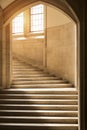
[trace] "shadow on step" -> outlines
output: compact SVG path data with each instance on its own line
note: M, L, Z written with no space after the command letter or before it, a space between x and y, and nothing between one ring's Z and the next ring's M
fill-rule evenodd
M39 130L54 130L50 128L52 127L47 126L49 122L50 124L54 122L52 122L43 118L43 117L52 116L47 114L49 113L41 112L38 111L44 111L43 108L39 108L37 104L37 103L32 101L32 97L30 96L27 97L25 92L21 91L19 93L17 91L14 91L15 96L12 96L10 95L10 99L8 95L8 94L13 94L12 95L14 94L10 92L12 91L7 91L7 93L3 93L6 92L2 90L1 89L0 94L4 94L4 99L2 95L1 99L3 100L0 100L0 130L36 130L34 129ZM19 94L23 94L23 98L17 95ZM30 100L30 101L27 100L31 99ZM56 127L55 130L57 130ZM35 105L36 103L36 107ZM5 97L6 96L6 99Z

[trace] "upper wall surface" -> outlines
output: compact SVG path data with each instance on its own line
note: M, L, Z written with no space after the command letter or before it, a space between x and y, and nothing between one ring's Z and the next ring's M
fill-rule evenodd
M5 8L14 1L16 0L0 0L0 4L3 10Z
M47 27L50 27L63 25L68 23L71 22L70 18L67 17L64 12L61 11L55 8L53 8L49 6L47 6Z
M10 21L10 18L18 12L18 11L23 9L27 7L25 6L27 6L34 3L35 2L40 2L37 0L28 0L30 1L26 0L15 0L15 1L10 4L10 5L5 8L4 8L3 12L4 20L5 25L9 19ZM72 9L68 4L66 0L62 0L64 1L60 0L56 1L58 0L49 0L51 1L47 0L41 0L40 3L41 1L46 3L49 4L50 4L62 10L67 14L75 21L77 21L78 18L77 17Z

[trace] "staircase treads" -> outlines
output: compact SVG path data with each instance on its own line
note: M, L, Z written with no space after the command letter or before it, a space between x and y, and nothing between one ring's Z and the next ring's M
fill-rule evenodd
M62 123L71 124L77 124L78 122L78 118L76 117L51 117L45 116L47 117L43 116L45 117L41 116L37 117L38 116L33 117L35 116L31 117L33 116L28 117L24 116L7 116L9 117L5 116L0 116L0 122L3 123L3 122L6 123L19 123L17 122L22 123L60 123L64 124Z
M78 94L78 91L76 89L72 88L65 88L67 89L61 88L54 88L56 89L52 88L44 88L46 89L42 88L36 88L38 89L31 88L33 89L27 88L13 88L11 89L2 89L0 92L0 94L26 94L24 93L31 94Z
M31 71L35 71L42 72L40 71L45 72L43 70L36 68L30 68L22 67L24 68L20 67L19 68L17 67L18 68L14 67L13 70L13 72L17 72L21 71L19 72L24 71L22 72L26 71L24 72L29 71L29 72Z
M74 94L69 95L65 94L66 95L62 94L64 95L60 94L62 95L56 94L28 94L24 93L26 94L0 94L0 98L7 99L7 98L10 99L31 99L29 98L33 99L37 98L38 99L69 99L67 100L72 99L78 99L78 95L77 94L73 95Z
M62 110L71 111L75 111L76 110L77 112L78 108L78 105L56 105L42 104L44 105L40 104L0 104L0 110L6 110L4 109L9 110L9 109L12 110L32 110L30 109L35 110L39 109L38 110L40 109L41 110Z
M28 69L30 68L26 69L21 68L19 69L13 69L13 74L16 73L24 73L29 72L27 73L31 72L29 73L35 73L33 72L38 73L36 72L41 73L47 73L45 71L38 69L33 69L35 68Z
M40 88L67 88L74 87L70 84L62 84L64 83L58 84L37 84L39 83L35 84L20 84L14 83L16 84L12 84L11 86L12 88L15 87L19 88L17 87L24 88L37 88L35 89Z
M17 77L13 78L13 82L16 81L28 81L26 80L31 81L33 81L31 80L36 81L40 80L38 81L45 80L60 80L56 77L51 77L47 76L49 77L45 76L47 77L28 77L30 78L24 77L19 77L15 78Z
M55 116L62 117L77 117L78 115L78 111L66 111L62 110L64 111L52 110L0 110L0 116L53 116L57 117Z
M76 124L62 124L62 125L57 123L56 125L56 123L52 124L51 122L51 124L45 123L38 123L40 124L36 123L37 124L33 123L21 123L23 124L19 123L0 123L0 129L4 129L5 130L5 129L12 130L20 130L18 129L23 130L25 130L26 127L26 130L30 130L28 129L32 130L36 130L34 129L41 130L78 130L78 125Z
M26 65L13 65L13 69L21 69L19 68L28 69L32 69L41 70L41 69L34 67Z
M11 87L13 88L8 89L4 89L0 90L0 129L3 130L7 129L10 130L36 130L34 129L41 130L78 130L78 91L74 86L63 79L60 78L48 73L49 72L40 69L31 65L25 64L25 63L15 59L13 63L13 67L12 82Z
M48 73L41 71L30 71L26 70L28 71L13 71L13 75L16 74L48 74Z
M38 78L43 77L51 77L53 76L43 75L15 75L14 74L13 79L16 78L33 78L40 77Z
M66 82L65 82L62 80L54 80L50 79L52 80L41 80L37 81L39 80L35 81L28 81L30 80L22 81L24 80L20 81L13 81L12 85L13 84L60 84L58 83L62 84L66 84L67 86ZM72 85L71 84L71 86L72 86Z
M72 100L68 100L64 99L66 100L62 99L60 100L58 99L0 99L0 103L10 103L15 104L15 103L19 104L23 104L24 102L24 104L28 103L29 104L33 103L34 105L34 103L37 104L35 103L40 104L56 104L61 105L63 104L66 105L64 104L69 105L73 105L71 104L76 105L77 105L77 101L79 100L73 99L75 100L70 99Z
M33 77L31 76L35 77L42 76L40 77L45 76L51 77L51 75L42 73L43 74L31 74L25 73L27 74L14 74L13 77L20 77L18 76L23 77L29 76L30 78L30 76Z

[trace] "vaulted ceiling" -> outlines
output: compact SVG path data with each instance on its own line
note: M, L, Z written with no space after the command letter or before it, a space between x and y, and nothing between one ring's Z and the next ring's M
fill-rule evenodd
M16 0L0 0L0 5L2 8L3 10L5 8L14 1Z

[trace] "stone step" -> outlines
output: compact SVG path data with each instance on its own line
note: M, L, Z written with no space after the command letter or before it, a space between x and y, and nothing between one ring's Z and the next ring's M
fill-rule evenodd
M36 67L35 67L23 64L13 64L13 68L38 68Z
M16 69L21 68L31 68L29 69L34 68L36 67L34 67L26 65L13 65L13 68L18 68ZM37 69L38 68L36 68L36 69Z
M72 94L70 95L64 94L66 95L62 94L64 95L54 94L28 94L24 93L26 94L0 94L0 100L1 98L6 99L18 99L16 98L21 99L36 99L34 98L39 99L78 99L78 95L77 94L73 94L72 96Z
M25 63L15 59L13 63L13 69L12 67L13 72L13 76L12 77L13 81L11 87L13 88L9 89L0 90L0 129L3 130L7 129L10 130L36 130L34 129L41 130L78 130L78 92L74 87L73 85L65 81L38 68L31 65L25 64Z
M32 67L27 67L26 69L26 65L25 67L13 67L12 70L13 73L22 72L28 72L26 71L30 72L28 71L33 72L45 72L49 73L50 72L46 71L43 69Z
M35 129L38 130L78 130L78 125L76 124L62 124L62 125L57 123L51 124L53 123L21 123L23 124L19 123L0 123L0 129L2 130L2 129L6 130L4 129L13 130L19 130L19 129L21 130L25 130L25 126L26 128L26 130L35 130Z
M69 99L65 100L67 99L63 100L65 99L0 99L0 103L3 104L7 103L5 104L9 103L7 104L35 104L33 103L38 104L52 104L63 105L61 104L66 105L77 105L78 104L78 100L74 99L69 100L71 99L67 100Z
M51 75L43 74L44 75L40 74L42 75L33 74L29 74L27 75L13 75L13 79L18 78L35 78L39 77L37 78L44 77L50 77L48 78L53 77Z
M60 123L64 124L62 123L69 124L77 124L78 122L78 118L76 117L51 117L45 116L47 117L39 116L40 117L34 116L36 117L32 116L34 117L30 116L31 117L23 116L8 116L10 117L4 116L0 116L0 123L4 123L2 122L7 123Z
M26 70L28 71L14 71L12 72L14 76L16 73L16 75L25 74L23 75L28 74L49 74L49 73L42 71L30 71Z
M78 105L54 105L42 104L44 105L38 104L0 104L0 110L10 110L8 109L13 110L38 110L36 109L41 110L58 110L61 111L59 110L73 111L77 111L78 109Z
M45 73L39 74L32 74L34 73L29 74L25 73L27 74L14 74L13 77L22 77L31 76L36 77L40 76L38 77L47 76L49 77L52 76L46 73L44 74Z
M20 84L14 83L16 84L12 84L11 87L14 88L37 88L35 89L40 88L71 88L72 87L73 88L72 84L66 84L60 83L62 84L55 84L57 83L53 84L48 83L50 84L37 84L39 83L35 84L27 84L29 83L24 84Z
M44 116L42 117L46 116L50 116L49 117L51 116L60 117L77 117L78 115L78 111L66 111L62 110L64 111L59 110L61 111L55 110L0 110L0 116L29 116L27 117L32 116Z
M13 72L18 71L18 72L21 71L19 72L24 71L44 71L38 68L24 68L26 67L20 68L22 67L16 68L14 66L13 71Z
M32 80L37 81L40 80L38 81L47 80L60 80L56 77L18 77L16 78L17 77L13 78L13 82L16 81L28 81L26 80L30 81L34 81Z
M62 83L62 84L67 83L65 81L61 80L46 80L42 81L44 80L35 81L37 80L33 81L28 80L24 81L23 80L21 81L13 81L12 84L49 84L49 83L53 84Z
M31 88L33 89L29 88L12 88L10 89L2 89L0 92L0 94L68 94L66 95L74 94L78 94L78 91L74 88L65 88L67 89L61 88L54 88L56 89L52 88L36 88L38 89Z

